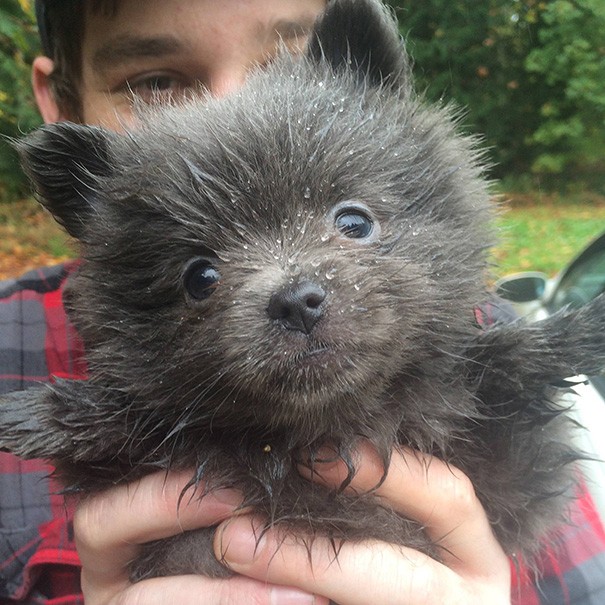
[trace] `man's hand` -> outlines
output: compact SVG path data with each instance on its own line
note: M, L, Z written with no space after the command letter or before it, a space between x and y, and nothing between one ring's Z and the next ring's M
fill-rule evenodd
M408 451L394 454L387 478L376 493L398 512L425 525L427 534L442 547L442 564L414 550L371 540L345 543L340 550L336 561L330 541L318 539L314 542L310 560L306 545L299 540L285 539L276 531L266 533L258 545L254 527L257 520L251 516L236 517L222 523L215 537L215 551L235 572L272 583L296 586L311 593L323 595L342 605L486 605L502 605L510 603L510 568L508 560L495 538L482 508L468 479L459 471L433 458ZM368 491L378 484L383 471L379 459L368 446L360 449L360 470L349 489L357 491ZM335 462L321 467L319 481L327 485L338 486L348 474L344 464ZM303 468L301 472L311 478L310 472Z
M152 579L133 584L129 581L129 564L137 555L141 544L174 535L182 531L214 525L228 518L242 501L241 495L231 490L216 491L201 499L184 497L179 506L179 496L192 475L185 473L167 473L159 472L134 483L117 487L83 501L79 506L74 519L77 546L82 564L82 586L86 605L227 605L231 604L254 605L325 605L328 599L316 599L299 591L240 576L228 579L212 579L193 575Z
M510 570L508 560L494 537L484 512L469 481L463 474L435 459L411 452L395 453L387 477L376 493L397 511L424 524L428 535L443 547L443 559L441 563L413 550L371 540L343 544L336 562L329 541L318 539L313 543L311 560L302 541L282 538L277 530L267 532L258 544L254 525L260 522L252 515L231 516L242 499L237 492L226 490L215 493L201 500L184 498L179 509L178 498L190 476L186 474L157 474L88 499L81 504L75 518L76 536L83 566L82 583L87 605L151 605L162 604L281 605L302 604L327 605L329 598L341 605L455 605L502 605L510 603ZM239 575L226 580L187 576L153 579L131 584L128 577L128 565L138 553L140 544L186 530L220 523L215 540L215 554ZM349 489L366 492L377 484L382 474L381 462L371 448L364 446L360 449L359 472ZM337 462L324 464L312 478L308 470L301 467L301 474L330 486L338 486L346 475L345 466Z

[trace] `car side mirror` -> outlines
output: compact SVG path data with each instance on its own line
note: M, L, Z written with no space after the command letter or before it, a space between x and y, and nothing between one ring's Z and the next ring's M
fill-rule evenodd
M497 296L514 303L526 303L540 300L544 295L548 279L545 274L538 272L525 272L504 277L496 282L495 287L495 292Z

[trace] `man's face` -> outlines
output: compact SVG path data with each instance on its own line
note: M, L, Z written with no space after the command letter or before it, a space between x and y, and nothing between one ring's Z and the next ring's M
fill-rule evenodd
M82 46L82 78L81 93L83 122L117 129L132 119L132 94L146 100L159 96L180 96L201 85L214 95L225 95L241 86L248 71L271 60L282 42L292 49L302 49L314 21L325 6L325 0L144 0L120 0L116 14L111 16L88 12Z

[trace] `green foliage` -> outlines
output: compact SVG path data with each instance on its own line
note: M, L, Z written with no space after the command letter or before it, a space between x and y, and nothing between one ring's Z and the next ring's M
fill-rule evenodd
M415 60L419 87L431 99L450 98L468 109L466 120L470 130L484 134L497 166L496 175L528 174L540 177L541 186L555 186L571 176L589 178L600 172L601 184L605 184L605 40L605 2L598 0L437 0L422 2L415 0L392 0L410 51Z
M0 0L0 137L0 200L14 199L28 191L28 187L19 166L15 153L5 137L18 137L39 124L40 120L33 100L30 83L31 63L38 49L38 40L36 27L30 4L24 1L10 0Z
M550 92L548 101L539 108L541 120L539 125L527 143L539 152L533 165L534 171L559 173L569 166L577 167L592 166L599 162L605 153L605 37L605 4L600 0L552 0L543 7L540 16L543 26L538 29L539 44L530 50L525 61L527 71L538 75Z
M418 86L432 100L454 99L457 104L469 109L464 121L468 130L483 134L494 159L496 176L538 179L542 188L555 188L572 180L578 180L605 191L605 0L390 0L398 15L402 32L415 59ZM39 44L30 0L0 0L0 136L18 137L40 123L31 94L30 69ZM22 196L28 189L14 153L5 139L0 138L0 200Z

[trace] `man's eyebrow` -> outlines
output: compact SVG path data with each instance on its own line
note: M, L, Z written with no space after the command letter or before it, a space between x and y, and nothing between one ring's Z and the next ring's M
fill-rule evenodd
M95 69L102 70L112 66L126 63L134 59L154 57L161 57L177 53L183 50L183 44L174 37L170 36L161 36L143 37L126 34L111 39L94 51L91 61Z

